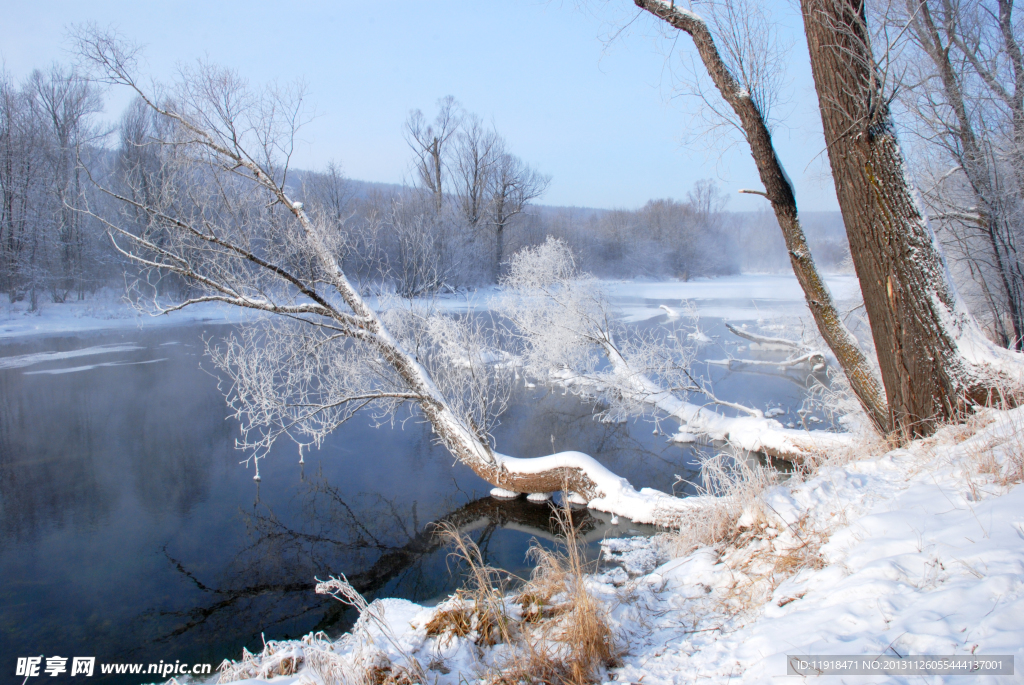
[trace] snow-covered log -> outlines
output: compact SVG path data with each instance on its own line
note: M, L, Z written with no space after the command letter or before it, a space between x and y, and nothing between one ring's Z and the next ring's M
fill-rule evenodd
M826 358L824 352L812 348L801 342L783 338L764 336L746 331L726 323L727 329L735 335L748 340L758 345L760 349L768 351L773 350L788 350L799 353L784 360L774 361L729 358L720 360L708 360L707 363L732 368L744 366L769 366L777 368L790 368L805 365L815 372L823 371L826 367Z

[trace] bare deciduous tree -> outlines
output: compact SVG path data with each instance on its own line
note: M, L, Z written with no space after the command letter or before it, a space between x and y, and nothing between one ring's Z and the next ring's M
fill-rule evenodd
M542 194L550 182L550 177L540 174L517 157L503 150L497 157L490 185L491 201L491 214L490 223L494 227L496 244L495 251L495 276L499 275L504 254L505 231L515 217L521 213L529 202Z
M443 209L445 193L445 180L448 173L447 165L449 152L448 145L460 125L460 107L453 96L447 96L438 100L438 112L433 122L429 124L420 110L415 110L410 113L406 123L407 142L416 156L415 165L418 180L426 191L432 195L436 213L440 213Z
M456 137L456 149L454 155L454 174L456 199L461 213L470 229L475 229L486 214L489 202L488 191L504 143L495 131L485 128L479 117L473 114L468 114L463 117L460 129Z
M493 485L516 494L564 490L579 495L593 507L641 520L667 522L698 504L648 490L639 492L587 455L572 451L531 459L510 458L495 451L488 432L489 421L501 407L501 388L511 369L490 351L487 328L476 325L471 317L456 318L425 314L412 305L371 307L347 277L336 256L339 238L310 216L285 188L295 133L303 121L302 93L279 88L253 93L234 73L206 65L187 71L170 98L158 102L140 87L135 74L135 50L115 37L86 29L77 34L79 52L107 82L131 88L168 126L162 176L177 189L154 204L144 204L110 188L103 191L130 212L141 211L168 236L162 243L150 240L129 217L89 214L104 223L117 250L143 271L133 290L139 304L162 313L202 302L221 302L274 318L279 324L254 326L211 352L231 383L226 389L230 405L243 423L244 442L260 455L284 435L303 445L314 444L361 408L375 407L381 420L409 403L429 422L437 437L457 459ZM166 308L146 290L146 271L176 274L190 282L195 294L185 301Z
M940 235L979 287L991 313L991 325L1003 345L1021 349L1024 339L1024 280L1017 245L1022 208L1020 186L1016 183L1021 155L1016 151L1015 120L1024 118L1020 111L1024 94L1013 94L1012 54L1019 54L1012 17L1012 4L996 2L996 8L973 0L907 0L901 11L892 10L886 19L898 29L903 27L913 49L900 51L899 65L906 71L899 99L911 115L922 150L918 157L936 158L938 168L928 169L923 196L933 221L944 230ZM1000 52L1007 63L1002 70L997 66Z

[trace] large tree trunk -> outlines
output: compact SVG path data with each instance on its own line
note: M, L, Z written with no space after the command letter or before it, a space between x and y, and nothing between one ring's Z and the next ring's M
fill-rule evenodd
M877 428L884 433L890 432L892 426L884 395L870 363L858 346L857 341L843 323L827 286L817 270L800 223L794 191L774 148L770 132L748 89L744 88L730 71L723 59L705 22L694 14L662 0L634 0L636 5L691 36L704 65L719 92L736 114L744 132L765 190L764 196L770 201L783 235L793 270L804 292L806 301L821 335L836 357L862 407Z
M871 51L863 0L801 0L801 6L830 163L854 261L873 335L894 428L905 436L930 434L940 422L958 419L971 404L986 404L1019 390L1017 374L978 363L993 357L976 324L962 307L950 282L937 244L917 202L892 125L880 75Z

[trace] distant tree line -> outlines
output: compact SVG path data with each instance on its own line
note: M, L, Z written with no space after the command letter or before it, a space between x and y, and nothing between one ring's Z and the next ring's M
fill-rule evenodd
M40 296L57 303L72 298L80 299L112 278L110 251L103 246L104 235L78 211L84 207L91 185L79 159L96 149L103 132L95 125L95 115L103 109L100 92L71 69L55 66L46 72L35 71L18 86L5 74L0 74L0 288L13 301L28 299L34 309Z
M477 115L467 112L451 96L440 100L433 120L414 109L403 130L411 152L413 183L406 185L375 184L348 179L334 161L320 171L292 171L285 182L311 213L338 233L339 256L346 270L369 290L390 290L409 297L496 283L508 258L523 247L540 245L551 235L572 246L583 269L601 277L694 278L748 271L779 271L788 269L788 255L770 215L726 212L727 198L712 180L699 181L681 200L656 199L633 211L535 205L551 180L510 152L508 142ZM175 173L159 118L139 100L130 104L113 126L102 126L103 92L72 69L56 65L46 72L36 71L19 84L0 74L0 289L11 302L26 301L34 311L41 301L58 302L84 298L103 286L123 284L123 277L159 279L151 285L163 296L184 297L189 286L178 277L140 272L112 248L105 230L84 211L117 207L123 218L146 232L146 224L158 225L145 209L197 191L202 185L190 172ZM826 268L842 268L847 252L838 215L824 214L817 247ZM131 201L126 205L96 191L94 179ZM160 229L153 229L152 240L161 242Z

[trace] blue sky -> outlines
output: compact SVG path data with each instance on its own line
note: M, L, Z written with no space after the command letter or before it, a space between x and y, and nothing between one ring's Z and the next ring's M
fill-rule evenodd
M507 138L513 151L553 179L543 204L631 208L657 197L683 198L698 178L714 177L730 197L730 210L757 210L766 204L761 197L736 194L738 188L761 188L745 145L687 139L698 100L680 89L674 74L693 51L685 35L672 42L655 20L640 16L628 0L583 3L519 0L359 2L165 1L160 3L117 0L39 0L33 3L9 3L0 26L0 52L6 69L16 80L56 60L67 61L65 34L68 24L90 22L117 28L125 36L146 46L145 67L152 78L172 80L177 65L203 58L238 70L252 82L305 80L317 118L302 131L296 165L314 169L334 158L351 178L396 183L410 178L410 152L401 134L409 109L420 108L431 118L437 99L449 94L493 124ZM781 108L783 123L775 130L776 141L804 211L837 209L828 169L796 3L778 0L772 7L784 35L792 41L787 105ZM111 93L110 116L115 117L127 98Z

